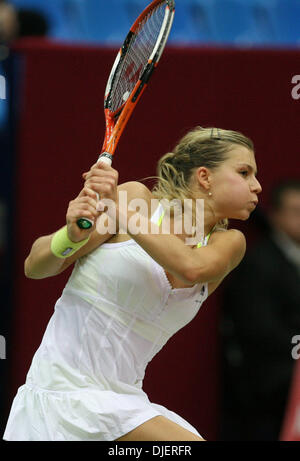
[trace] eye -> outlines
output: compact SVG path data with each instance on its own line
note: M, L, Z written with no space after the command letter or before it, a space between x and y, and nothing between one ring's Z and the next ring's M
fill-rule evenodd
M241 173L240 174L243 176L247 176L248 174L248 170L243 170L239 172Z

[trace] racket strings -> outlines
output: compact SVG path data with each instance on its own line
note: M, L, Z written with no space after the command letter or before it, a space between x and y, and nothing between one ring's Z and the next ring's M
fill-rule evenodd
M148 13L140 23L130 44L126 54L117 71L114 81L113 87L111 91L112 95L110 102L110 108L112 112L117 112L120 107L125 103L141 76L146 66L155 46L161 30L165 14L165 10L166 6L163 0L159 5Z
M133 47L132 51L135 52L136 59L139 60L139 59L148 60L156 43L162 24L164 17L165 8L157 7L155 10L148 14L148 15L137 30L136 47Z

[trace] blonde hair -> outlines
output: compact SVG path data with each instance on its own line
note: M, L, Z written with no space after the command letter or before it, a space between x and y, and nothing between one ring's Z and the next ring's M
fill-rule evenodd
M189 198L193 198L193 192L190 186L190 181L193 173L197 167L203 166L212 170L217 168L223 162L228 159L230 150L236 145L244 146L254 152L253 142L241 133L234 131L216 128L204 128L198 126L186 134L175 147L172 152L166 153L159 161L157 167L157 182L152 191L154 198L171 200L176 199L183 203L184 199ZM228 219L219 222L215 227L228 228Z

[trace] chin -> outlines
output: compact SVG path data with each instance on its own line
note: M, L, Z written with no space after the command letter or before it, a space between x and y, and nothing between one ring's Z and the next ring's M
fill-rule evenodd
M229 220L230 219L233 219L245 221L249 219L251 212L247 211L240 211L242 212L238 213L235 215L230 216Z
M240 220L245 221L249 219L250 215L250 212L247 217L240 218Z

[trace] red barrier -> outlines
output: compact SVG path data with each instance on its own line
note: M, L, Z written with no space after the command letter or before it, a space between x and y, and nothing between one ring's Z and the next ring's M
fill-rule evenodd
M300 441L300 359L295 364L295 368L291 388L290 395L287 407L285 419L282 429L280 440L283 441Z
M77 195L82 185L81 173L87 170L95 160L102 145L104 132L103 97L107 77L117 50L48 44L44 41L27 40L16 44L15 52L24 58L23 72L20 79L23 90L20 105L21 120L19 134L18 171L15 238L17 247L14 324L11 342L11 400L19 385L23 383L33 354L40 342L47 322L70 272L45 280L27 280L23 273L24 260L37 236L51 233L64 223L67 202ZM167 48L159 67L128 125L116 153L114 167L120 171L120 182L137 179L155 174L155 165L159 157L170 149L185 132L196 125L215 126L240 130L253 139L256 146L259 177L263 184L262 204L274 180L286 176L293 176L299 155L297 149L300 144L299 115L300 102L291 97L291 79L299 70L300 52L294 51ZM154 402L163 404L185 417L210 441L216 437L218 406L218 341L217 320L218 306L216 294L204 305L196 319L176 335L147 368L145 388Z

